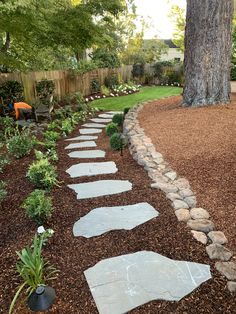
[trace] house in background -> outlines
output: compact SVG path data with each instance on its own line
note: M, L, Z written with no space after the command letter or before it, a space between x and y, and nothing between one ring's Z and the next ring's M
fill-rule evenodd
M160 58L160 61L173 61L171 60L179 61L183 61L184 59L184 53L180 51L178 47L175 45L171 39L163 39L164 44L168 47L166 53L162 54Z

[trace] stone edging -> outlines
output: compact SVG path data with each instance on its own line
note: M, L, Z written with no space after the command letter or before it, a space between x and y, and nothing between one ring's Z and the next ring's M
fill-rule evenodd
M148 173L148 175L153 181L150 187L159 189L163 191L171 202L173 208L178 221L186 222L194 238L206 246L206 251L211 260L218 260L215 264L216 269L229 280L227 284L229 291L236 292L236 267L236 263L230 260L233 255L233 253L223 246L228 242L223 232L219 231L214 231L215 228L213 223L210 219L210 215L206 209L196 207L197 203L196 197L192 191L188 180L179 176L164 159L162 154L156 151L155 147L152 143L151 139L145 135L144 129L141 128L138 119L138 113L143 109L144 105L156 100L152 100L137 105L128 111L124 120L123 130L128 140L130 153L139 165L143 166Z

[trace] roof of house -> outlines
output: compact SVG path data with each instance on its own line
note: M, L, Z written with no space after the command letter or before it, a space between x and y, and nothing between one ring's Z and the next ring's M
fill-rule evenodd
M164 43L170 48L178 48L173 42L171 39L163 39Z

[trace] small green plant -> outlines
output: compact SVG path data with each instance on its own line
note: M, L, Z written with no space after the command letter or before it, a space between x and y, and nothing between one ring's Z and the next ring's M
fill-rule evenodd
M106 77L104 81L105 86L110 89L111 89L119 84L119 81L117 76L113 75L110 75Z
M45 232L40 235L36 234L33 240L32 246L24 248L21 252L16 252L20 260L17 263L16 267L17 271L23 282L18 288L16 293L10 305L9 314L13 313L13 309L18 297L25 288L26 294L29 296L32 292L36 290L38 286L45 285L47 281L55 279L58 272L54 267L50 266L48 262L43 258L42 253L43 246L46 242L49 234Z
M55 131L47 131L43 133L44 137L47 141L54 141L56 142L60 137L60 133L59 133Z
M68 135L72 132L74 128L73 126L70 118L68 118L62 121L61 130L62 131L64 135Z
M0 203L6 198L7 194L6 187L6 183L4 181L0 181Z
M8 164L10 162L7 156L1 152L1 151L3 148L3 144L0 143L0 169L0 173L2 173L4 166Z
M124 108L124 112L123 110L125 116L129 111L130 109L130 107L128 107Z
M13 136L14 136L15 132L14 119L10 117L6 116L7 117L0 117L0 128L3 129L4 138L4 142L5 141Z
M102 85L101 88L101 93L106 96L110 96L110 89L104 85Z
M47 130L50 131L57 131L55 130L60 131L61 129L61 121L58 119L55 120L48 124Z
M14 136L10 138L7 142L7 147L9 154L13 156L17 159L21 158L27 155L29 155L35 143L35 138L32 137L27 130L25 130L21 132L17 131Z
M44 144L43 144L45 148L49 150L54 149L56 148L56 144L55 141L51 141L47 140L49 141L44 142Z
M118 131L118 128L116 123L112 122L110 123L106 126L106 134L110 137L115 133L119 132Z
M124 118L124 115L122 114L115 114L112 119L112 122L116 123L118 126L122 126Z
M37 190L37 189L31 193L24 202L22 206L26 211L29 217L33 219L39 225L40 225L46 222L51 216L53 208L52 207L52 201L51 197L45 196L46 192L42 190Z
M53 187L54 185L58 185L57 177L55 167L51 165L47 157L42 159L36 160L29 168L27 174L27 176L32 183L38 188L42 188L49 189Z
M91 82L91 89L92 93L98 93L100 90L100 84L98 80L97 79L93 79Z
M122 151L126 144L126 141L124 135L121 133L114 133L110 138L110 145L112 149L116 151L120 150L122 154Z
M35 155L37 160L45 159L47 158L51 160L52 161L57 161L59 160L58 155L55 149L53 148L47 150L47 153L44 153L40 151L36 150L35 151Z

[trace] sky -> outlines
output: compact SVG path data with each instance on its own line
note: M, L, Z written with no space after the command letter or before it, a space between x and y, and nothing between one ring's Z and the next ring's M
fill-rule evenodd
M137 14L144 16L145 20L147 20L153 25L150 29L145 32L144 38L148 39L149 38L154 38L156 35L158 38L167 39L172 38L172 34L174 29L174 26L168 17L172 4L176 4L184 8L186 5L186 0L134 0L137 7ZM139 23L136 25L139 26Z

